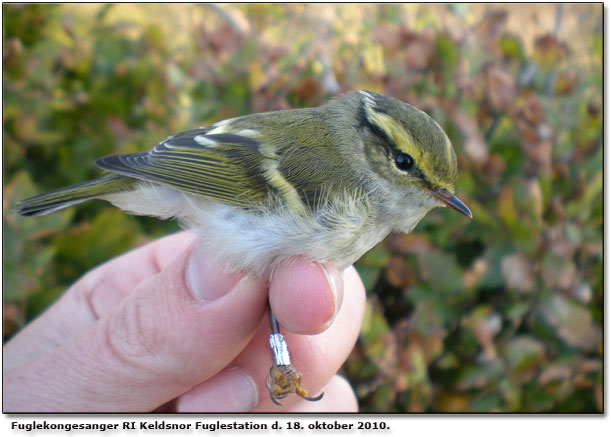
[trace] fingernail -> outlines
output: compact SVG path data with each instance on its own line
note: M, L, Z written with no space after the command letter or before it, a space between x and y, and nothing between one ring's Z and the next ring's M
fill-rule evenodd
M186 270L186 281L192 295L197 299L205 301L212 301L220 298L231 291L240 278L239 273L227 271L224 265L217 261L212 261L211 256L207 255L201 247L197 246L192 251L189 258Z
M339 310L340 302L339 296L343 291L343 281L340 273L335 267L331 266L321 263L317 262L324 274L327 280L328 284L332 294L334 307L334 313L330 319L326 323L327 326L331 324L336 316Z
M258 400L258 396L256 384L248 374L238 367L235 367L224 370L210 379L196 386L180 397L177 406L178 412L251 412L257 404Z

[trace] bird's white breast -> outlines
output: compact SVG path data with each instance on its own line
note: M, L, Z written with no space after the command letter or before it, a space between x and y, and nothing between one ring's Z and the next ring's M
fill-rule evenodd
M390 228L378 226L376 221L367 216L368 208L356 199L347 199L338 206L332 205L319 213L305 216L295 214L290 208L280 206L268 212L246 211L217 201L186 194L165 186L142 182L135 191L109 195L105 198L124 210L139 215L148 215L164 218L177 218L184 228L195 232L201 239L210 255L222 259L233 269L247 269L263 273L280 261L293 256L302 255L318 261L331 261L340 268L347 267L388 234Z

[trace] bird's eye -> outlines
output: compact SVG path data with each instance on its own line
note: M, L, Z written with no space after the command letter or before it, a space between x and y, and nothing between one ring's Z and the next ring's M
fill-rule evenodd
M403 171L407 171L411 169L414 165L414 161L412 157L408 154L401 152L395 156L395 164L398 169Z

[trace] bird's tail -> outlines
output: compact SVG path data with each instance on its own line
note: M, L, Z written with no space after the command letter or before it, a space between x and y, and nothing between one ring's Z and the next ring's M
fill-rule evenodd
M41 216L85 201L89 199L101 197L105 195L129 190L134 184L134 179L117 175L113 175L93 180L83 183L59 189L43 194L20 201L15 207L16 213L23 216Z

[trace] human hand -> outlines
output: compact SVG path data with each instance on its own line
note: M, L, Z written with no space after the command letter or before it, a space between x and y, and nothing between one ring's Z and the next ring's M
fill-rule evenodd
M4 412L69 412L222 411L351 412L357 409L356 398L348 383L335 374L350 352L357 338L364 310L364 288L352 266L342 274L332 266L325 265L336 287L331 287L320 265L300 259L281 264L275 271L268 291L274 313L285 333L295 368L303 372L303 384L314 397L324 390L326 394L320 402L309 402L293 395L283 400L282 408L273 404L265 387L265 378L272 364L268 343L269 328L266 316L268 281L253 276L225 272L223 265L209 261L191 233L180 233L156 241L103 264L80 279L53 305L4 346L3 357L4 389Z

